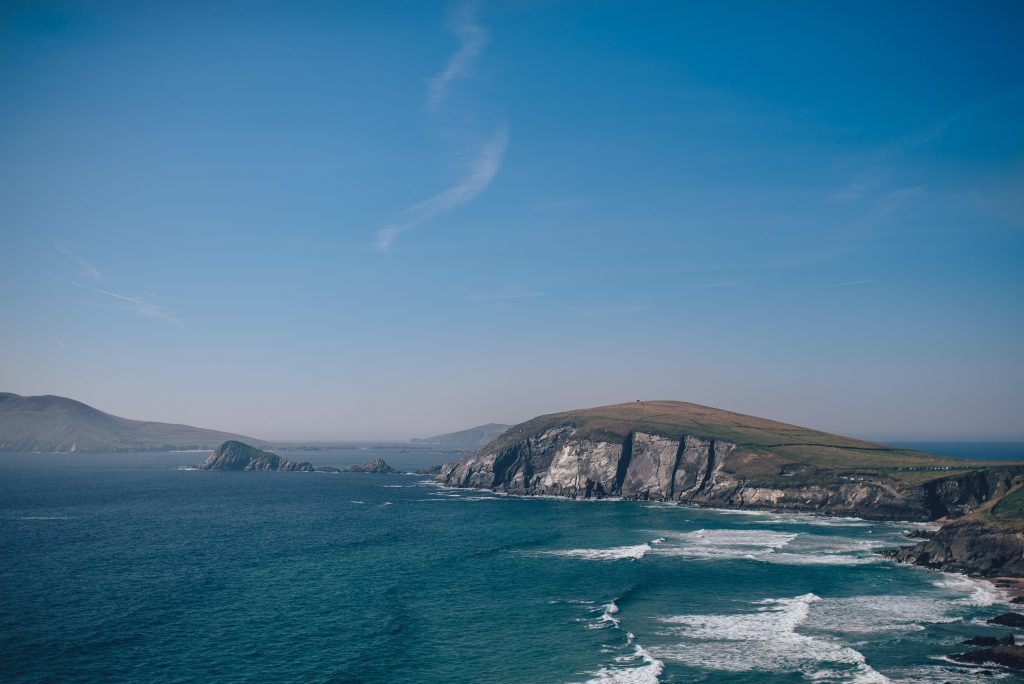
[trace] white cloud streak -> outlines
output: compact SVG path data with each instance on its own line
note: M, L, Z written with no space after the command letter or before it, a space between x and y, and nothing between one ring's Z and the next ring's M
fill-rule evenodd
M72 282L71 284L77 287L99 293L126 303L129 310L138 315L151 318L159 319L177 326L182 325L182 321L169 313L161 306L152 302L137 298L130 297L106 290L78 283Z
M427 110L436 111L446 98L452 81L467 75L471 72L479 54L487 41L487 31L476 22L477 2L467 2L458 7L452 16L452 28L459 39L460 45L456 52L452 55L444 69L428 81Z
M83 258L79 256L62 243L59 242L54 245L58 252L67 256L75 261L79 266L81 270L81 275L98 280L104 278L104 274Z
M399 220L377 231L375 245L376 250L385 251L390 249L399 234L412 230L430 219L454 209L471 201L487 188L499 171L508 142L507 127L503 126L482 145L477 155L470 165L464 180L440 193L411 207L403 212Z
M893 175L890 169L877 167L866 169L855 175L847 185L834 191L830 195L830 199L837 202L844 203L852 202L863 198L868 192L885 184Z

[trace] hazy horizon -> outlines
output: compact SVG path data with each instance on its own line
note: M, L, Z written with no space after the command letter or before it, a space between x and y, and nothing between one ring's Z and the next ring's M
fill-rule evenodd
M0 227L0 391L66 396L126 418L182 423L278 440L408 439L577 408L644 399L677 399L866 439L1024 440L1024 5L1018 2L737 4L462 2L451 3L125 4L6 2L0 13Z

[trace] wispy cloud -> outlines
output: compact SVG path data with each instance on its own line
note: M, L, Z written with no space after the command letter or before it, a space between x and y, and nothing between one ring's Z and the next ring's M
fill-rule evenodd
M830 289L853 286L865 284L873 282L874 278L872 278L828 284L820 286L815 289Z
M170 313L163 307L153 302L134 297L130 297L106 290L79 283L71 282L74 286L111 297L125 303L128 310L138 315L161 320L178 326L182 325L182 321Z
M475 158L471 160L466 171L466 177L459 183L436 195L413 206L403 212L399 220L377 231L375 245L376 249L386 251L392 247L396 238L400 234L414 229L423 223L439 215L452 210L474 199L492 182L499 170L508 142L507 127L503 126L481 146Z
M66 348L64 344L59 337L55 337L56 342L62 350Z
M460 46L449 60L445 68L428 82L427 108L432 111L437 110L443 102L449 91L450 85L453 81L470 73L479 54L487 41L487 32L477 21L478 2L466 2L456 8L452 16L451 25L460 42Z
M80 268L81 272L83 276L98 280L103 278L103 273L83 258L75 253L64 244L57 241L54 245L58 252L67 256L76 262Z
M844 203L860 200L865 194L887 182L892 175L890 168L874 167L862 171L854 175L848 184L830 194L830 199L837 202Z
M899 189L888 193L878 199L873 208L869 217L869 220L877 222L886 219L909 203L922 196L925 192L924 186L912 186Z
M585 318L613 317L637 313L649 310L650 306L644 305L606 306L584 305L586 306L571 306L567 308L579 316Z
M503 301L531 299L543 296L542 292L531 290L518 286L507 286L494 290L475 293L467 298L472 301Z

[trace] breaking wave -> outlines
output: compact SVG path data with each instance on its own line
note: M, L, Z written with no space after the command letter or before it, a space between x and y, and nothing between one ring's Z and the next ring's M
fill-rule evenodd
M823 600L810 593L792 598L767 599L759 602L756 612L736 614L680 615L661 618L669 633L684 638L677 643L651 650L656 657L683 663L693 668L735 672L744 671L785 672L800 671L819 681L841 678L862 682L885 682L889 680L869 666L859 651L830 639L797 633L797 629L808 619L813 605ZM821 670L823 664L840 665L839 669Z

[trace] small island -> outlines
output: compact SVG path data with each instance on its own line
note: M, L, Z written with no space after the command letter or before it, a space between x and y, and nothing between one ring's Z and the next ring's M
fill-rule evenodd
M236 440L229 440L220 445L203 463L193 466L198 470L312 472L337 473L343 472L389 474L401 472L388 465L383 459L377 458L363 464L341 468L334 466L313 466L309 461L293 461L274 453L260 449Z
M349 466L341 470L344 472L375 473L380 474L389 474L401 472L391 468L383 459L377 458L364 464Z
M312 464L306 461L292 461L269 451L265 451L236 440L230 440L223 443L202 463L194 467L199 470L261 471L277 471L312 472L316 470Z

